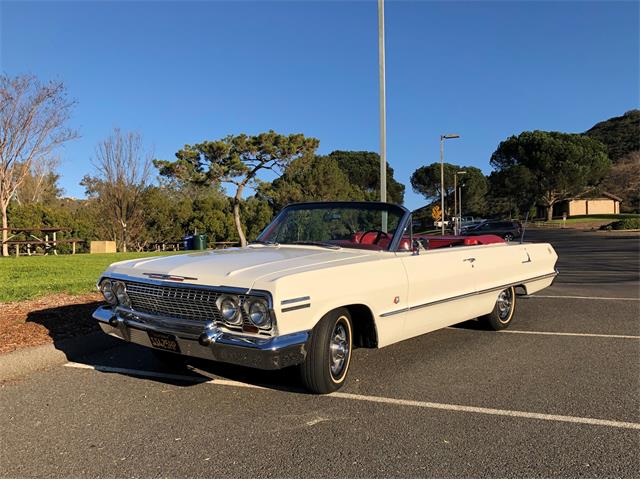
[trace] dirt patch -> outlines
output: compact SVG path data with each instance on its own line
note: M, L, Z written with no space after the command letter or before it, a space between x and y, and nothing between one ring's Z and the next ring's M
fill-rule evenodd
M99 330L97 323L91 316L92 312L101 304L102 296L98 293L79 295L57 294L33 300L0 304L0 353L7 353L25 347L48 344L86 334Z

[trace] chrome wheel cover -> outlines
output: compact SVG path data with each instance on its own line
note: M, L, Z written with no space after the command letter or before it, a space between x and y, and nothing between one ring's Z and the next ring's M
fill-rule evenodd
M514 289L510 288L505 290L500 293L497 301L498 313L499 318L502 323L506 322L510 319L511 311L513 303L513 290Z
M335 326L331 339L329 347L330 351L330 368L332 376L336 379L340 377L349 361L350 349L350 343L349 334L346 327L343 322L339 319Z

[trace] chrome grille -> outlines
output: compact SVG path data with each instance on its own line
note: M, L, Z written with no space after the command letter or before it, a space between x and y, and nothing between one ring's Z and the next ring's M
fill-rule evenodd
M206 322L222 320L215 303L220 293L205 289L199 289L184 287L173 287L129 282L125 282L127 291L131 301L132 309L141 312L175 318L179 318L191 320L199 320Z

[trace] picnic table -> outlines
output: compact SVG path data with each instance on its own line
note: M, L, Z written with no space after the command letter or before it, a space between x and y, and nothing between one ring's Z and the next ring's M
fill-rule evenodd
M71 238L58 239L58 233L73 231L67 227L47 227L33 228L11 227L0 229L0 231L9 231L8 239L1 243L15 247L16 257L20 256L20 247L25 245L27 255L32 256L31 248L38 246L42 246L45 252L44 255L48 255L52 251L54 255L58 255L57 246L61 244L72 244L72 254L76 254L76 243L83 243L83 239ZM27 239L23 240L12 240L19 235L22 235Z

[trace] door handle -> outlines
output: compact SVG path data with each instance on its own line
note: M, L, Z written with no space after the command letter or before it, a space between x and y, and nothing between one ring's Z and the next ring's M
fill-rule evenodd
M463 259L463 261L467 261L471 263L475 262L477 260L473 257L469 257L471 258L467 258Z

